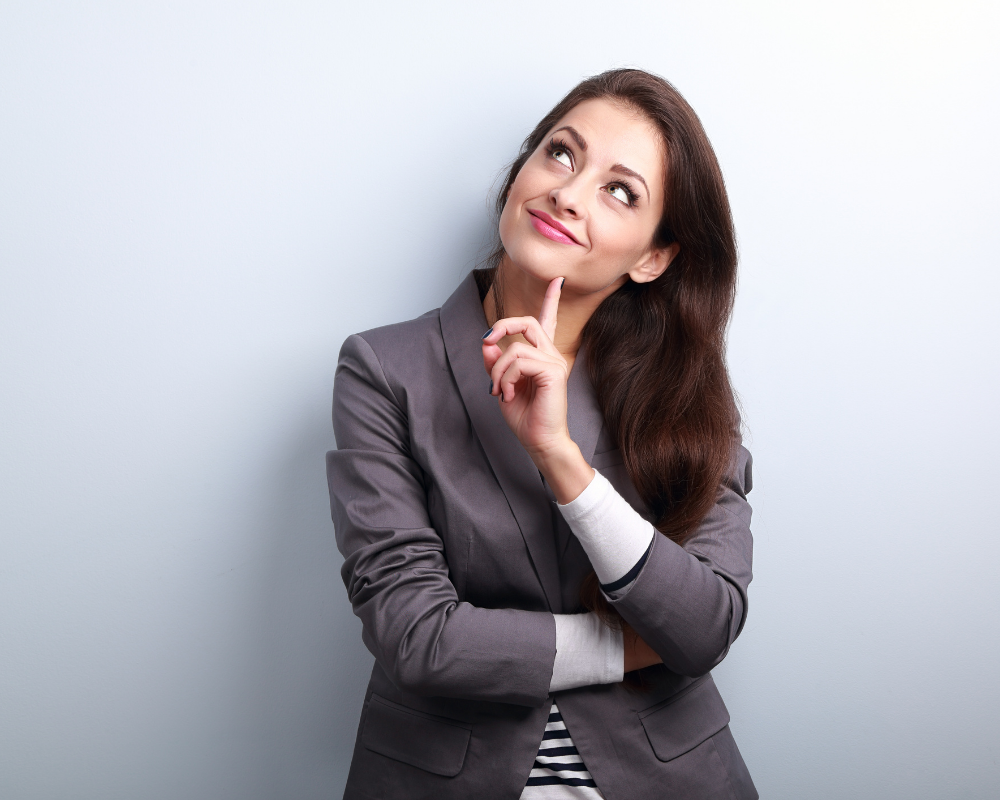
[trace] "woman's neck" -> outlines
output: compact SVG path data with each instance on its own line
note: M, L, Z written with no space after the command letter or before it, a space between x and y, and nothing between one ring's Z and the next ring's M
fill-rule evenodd
M565 285L560 298L554 344L571 366L581 343L583 329L590 317L603 300L617 289L617 284L598 293L576 294L570 285ZM505 256L496 270L504 270L501 279L504 317L529 316L539 317L543 298L549 284L548 280L539 279L516 267ZM495 280L483 301L484 315L491 326L498 320L494 292ZM503 349L514 340L524 340L521 335L504 337L499 344Z

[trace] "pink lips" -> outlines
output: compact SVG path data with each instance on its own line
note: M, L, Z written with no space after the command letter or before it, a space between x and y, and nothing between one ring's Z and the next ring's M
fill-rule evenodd
M546 213L539 211L529 210L533 227L544 236L555 241L567 244L580 244L580 242L572 235L568 229Z

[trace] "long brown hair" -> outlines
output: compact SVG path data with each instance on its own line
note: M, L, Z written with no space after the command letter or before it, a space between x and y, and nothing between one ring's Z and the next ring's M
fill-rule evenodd
M525 140L496 198L496 214L501 214L509 191L521 168L558 121L580 102L610 97L643 114L659 129L666 147L665 206L652 243L656 248L679 242L679 252L663 274L649 283L627 282L598 306L582 331L590 374L604 419L621 451L625 468L660 532L679 544L689 539L714 503L737 442L739 419L725 361L725 333L735 299L737 247L724 180L711 144L695 112L671 84L659 77L638 69L617 69L583 80L546 115ZM498 316L502 316L502 246L498 236L481 281L492 283ZM582 588L583 603L613 623L617 617L600 592L592 574Z

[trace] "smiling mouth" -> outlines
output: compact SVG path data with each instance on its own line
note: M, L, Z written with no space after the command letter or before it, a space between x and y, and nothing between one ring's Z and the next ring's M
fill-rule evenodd
M557 242L580 245L581 244L569 230L546 213L538 211L529 210L528 212L531 217L531 221L534 228L545 237Z

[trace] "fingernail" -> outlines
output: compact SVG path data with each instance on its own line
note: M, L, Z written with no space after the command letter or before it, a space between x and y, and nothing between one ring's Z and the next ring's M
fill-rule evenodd
M565 283L565 278L563 278L560 285L560 288L561 290Z
M493 330L492 326L490 329L483 334L481 338L485 340L493 331Z
M489 394L492 395L494 384L494 383L491 379L490 381L489 390Z

